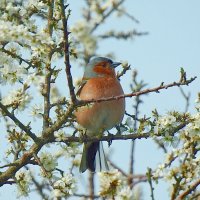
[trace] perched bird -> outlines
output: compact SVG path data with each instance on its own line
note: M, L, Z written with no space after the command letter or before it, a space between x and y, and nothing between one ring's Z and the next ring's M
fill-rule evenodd
M114 68L120 65L120 62L114 62L110 59L103 57L96 57L91 59L85 69L83 77L81 86L77 94L81 100L87 100L105 98L116 96L124 94L123 90L116 76L115 70ZM104 131L112 128L121 122L123 118L125 110L125 102L124 98L117 100L105 101L97 103L92 103L91 105L87 106L80 107L76 110L75 114L77 121L80 125L86 129L86 135L89 136L102 135ZM95 172L96 164L95 160L98 159L100 171L103 168L108 168L103 149L102 143L98 142L88 142L84 144L82 157L80 167L80 172L84 172L88 169L93 172Z

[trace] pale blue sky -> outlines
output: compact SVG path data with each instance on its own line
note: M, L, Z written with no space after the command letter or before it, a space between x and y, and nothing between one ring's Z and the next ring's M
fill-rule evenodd
M108 30L110 26L119 30L123 29L127 30L135 28L139 31L148 31L150 35L136 38L134 40L125 42L112 40L103 42L102 43L98 52L103 55L111 51L115 53L117 60L127 60L139 73L139 77L149 83L149 87L157 86L163 81L167 83L172 82L179 79L179 75L180 67L183 67L189 76L198 76L197 80L187 87L184 87L185 91L192 91L190 111L194 112L194 102L200 89L200 25L200 0L170 0L166 1L154 0L149 1L141 0L127 0L124 5L133 16L141 22L136 24L126 18L117 19L113 16L102 29ZM163 114L171 110L184 111L185 102L180 93L178 88L172 88L157 94L151 94L143 98L144 103L141 107L142 114L150 115L152 110L155 108ZM163 154L160 153L155 145L149 140L141 140L136 142L136 172L145 174L147 167L155 167L163 158ZM113 160L122 168L127 169L130 149L128 140L127 141L113 142L112 148L114 149L113 156ZM155 200L168 200L166 184L155 185ZM11 191L9 185L0 189L0 198L5 199L14 199L14 191ZM71 1L71 6L72 10L71 23L76 21L78 14L77 7L80 7L80 1ZM131 78L130 74L121 79L125 91L129 92L129 85ZM149 191L149 186L140 185L143 186L144 200L150 200ZM127 99L127 108L130 109L132 99ZM72 71L77 75L78 66L72 66L76 68Z

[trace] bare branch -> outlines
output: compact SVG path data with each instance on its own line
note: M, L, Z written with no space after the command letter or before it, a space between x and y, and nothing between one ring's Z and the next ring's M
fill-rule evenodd
M143 81L138 82L137 79L137 71L133 71L133 84L130 85L132 91L137 92L141 91L146 85ZM135 140L132 140L131 147L130 159L129 168L129 174L133 176L134 174L134 170L135 148ZM137 119L139 114L139 105L143 102L139 99L141 98L140 96L136 96L135 99L134 111L134 118L136 118ZM138 121L136 120L134 120L134 124L133 129L135 132L137 128L137 125ZM133 184L133 178L129 178L128 181L131 188L132 188Z
M92 199L97 199L101 197L97 195L92 196L83 194L75 194L77 193L73 194L73 196L85 198L89 199L87 198Z
M188 85L196 79L197 78L196 76L192 78L184 81L175 82L165 85L162 82L160 86L153 88L131 93L118 96L115 96L107 98L94 99L88 100L82 100L78 101L77 105L80 106L87 105L85 104L92 103L97 103L105 101L118 100L122 98L132 97L141 95L154 92L159 93L160 90L167 89L171 87L179 86L184 85Z
M88 177L89 185L89 194L91 198L89 199L94 200L95 199L94 196L95 190L94 192L95 187L94 189L95 185L94 184L94 173L90 172L89 173L89 179Z
M0 187L6 184L9 185L16 184L16 183L13 179L13 182L11 179L10 181L6 181L2 183L0 183Z
M128 31L124 32L124 31L119 32L115 33L117 32L110 30L112 31L110 31L98 36L99 38L104 39L108 39L112 38L119 39L125 39L123 40L131 39L135 36L144 36L150 34L147 32L139 32L135 30Z
M153 190L154 192L154 189L152 183L152 169L150 168L148 168L148 170L146 174L147 175L147 179L149 183L151 192L151 199L154 200L155 200Z
M139 22L139 20L134 17L134 16L130 14L125 10L123 9L117 8L118 11L122 13L127 17L133 21L138 24Z
M0 107L3 112L3 115L5 115L9 117L18 127L22 130L31 138L35 141L37 141L37 139L36 135L32 132L31 131L29 126L25 126L20 120L19 122L19 119L15 117L15 115L8 111L8 110L0 101Z
M181 87L180 86L180 91L186 102L185 108L185 112L187 112L189 107L190 101L190 95L191 97L190 91L187 95Z
M68 27L68 19L71 11L69 9L68 14L66 17L65 10L64 0L60 0L61 11L61 15L63 27L64 49L65 67L65 69L67 77L68 85L70 93L72 103L75 104L77 100L75 95L73 82L71 74L71 72L70 68L71 68L69 56L70 56L69 49L69 44L68 37L70 33L69 34Z

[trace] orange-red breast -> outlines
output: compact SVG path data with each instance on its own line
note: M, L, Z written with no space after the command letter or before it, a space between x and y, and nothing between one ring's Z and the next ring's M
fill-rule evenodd
M87 100L104 98L122 95L123 94L123 90L116 76L115 69L113 69L122 63L114 62L110 59L103 57L96 57L91 59L85 69L84 75L82 81L82 85L80 89L77 94L78 94L81 100ZM106 101L98 103L92 103L91 105L78 108L75 114L77 121L80 125L86 129L86 135L91 136L102 135L105 130L109 130L122 121L124 115L125 109L125 99L120 99L118 100ZM88 142L84 144L82 157L80 167L80 172L84 172L87 168L88 169L93 172L95 171L96 164L95 159L97 154L98 156L100 169L104 167L108 168L103 149L102 143L98 142Z

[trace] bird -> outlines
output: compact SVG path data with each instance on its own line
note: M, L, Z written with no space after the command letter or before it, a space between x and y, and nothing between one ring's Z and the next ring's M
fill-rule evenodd
M110 59L105 57L96 57L91 59L87 65L86 65L80 88L77 92L77 95L80 100L95 100L103 98L107 98L122 95L124 94L122 87L116 75L115 68L123 63L118 62L114 62ZM125 98L120 98L122 99L108 101L96 102L80 107L76 108L75 114L76 120L79 125L84 128L86 136L94 136L103 135L104 132L109 130L121 123L125 112ZM79 171L83 173L88 169L89 171L94 172L96 171L96 165L101 169L109 170L109 168L105 156L103 148L102 142L96 141L98 142L90 142L84 143L83 151L80 166ZM98 160L98 164L96 164L96 160Z

